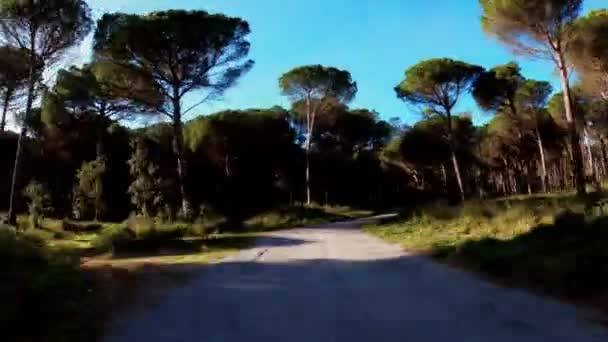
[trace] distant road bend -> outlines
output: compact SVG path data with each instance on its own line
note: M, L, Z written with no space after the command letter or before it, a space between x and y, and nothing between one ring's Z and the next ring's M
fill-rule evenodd
M489 341L498 342L565 341L569 342L608 341L608 334L599 327L587 322L573 307L517 290L500 288L464 273L419 257L409 256L397 246L391 246L359 230L365 220L349 222L269 233L258 241L255 246L203 271L182 288L172 290L160 304L145 312L127 314L116 318L106 340L110 342L244 342L251 341L328 342L332 341L359 342Z

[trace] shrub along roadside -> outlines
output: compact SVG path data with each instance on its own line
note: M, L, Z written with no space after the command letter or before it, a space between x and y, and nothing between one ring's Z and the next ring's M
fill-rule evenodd
M253 231L267 231L301 226L321 224L326 223L354 219L373 215L373 212L368 210L359 210L348 207L308 206L310 207L286 207L273 210L255 216L245 221L246 230Z
M4 261L0 275L0 301L2 305L0 312L0 322L3 336L16 341L73 341L86 340L99 334L94 315L99 314L91 310L95 297L95 284L87 279L79 269L74 259L57 256L40 246L40 241L30 235L15 232L12 228L0 225L0 260Z
M403 222L389 225L367 227L368 231L388 241L399 243L409 251L429 255L438 260L478 272L509 286L525 287L550 295L596 306L608 311L608 250L605 246L608 239L608 217L591 214L589 206L585 209L585 201L569 200L544 201L526 199L507 202L470 203L461 208L437 206L418 210Z

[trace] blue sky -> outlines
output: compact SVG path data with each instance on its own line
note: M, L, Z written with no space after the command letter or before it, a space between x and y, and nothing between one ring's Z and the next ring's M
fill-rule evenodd
M395 97L393 88L402 79L405 69L425 58L448 57L489 67L515 60L521 63L525 77L552 81L558 87L552 67L548 62L526 60L512 55L499 44L484 35L479 24L480 11L477 0L198 0L88 0L97 13L119 11L141 13L172 8L199 9L241 17L249 22L252 30L250 38L252 45L250 56L257 63L252 71L243 78L236 87L227 92L223 100L199 107L198 114L205 114L228 108L238 109L268 107L278 104L289 107L288 100L282 97L278 88L278 78L285 72L296 66L308 64L323 64L349 70L359 86L359 92L350 107L362 107L377 110L384 118L401 117L404 122L411 123L419 118L415 109L407 106ZM459 105L459 111L472 111L477 122L486 121L488 116L480 112L471 99L463 99ZM606 7L605 0L585 0L585 11L596 8Z

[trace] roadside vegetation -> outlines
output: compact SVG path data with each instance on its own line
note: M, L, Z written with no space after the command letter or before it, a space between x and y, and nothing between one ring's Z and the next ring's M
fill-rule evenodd
M391 243L399 243L407 252L430 256L440 261L477 272L505 285L528 288L539 292L608 310L608 249L604 248L608 237L608 213L604 197L595 195L584 199L573 195L524 196L467 203L461 207L453 207L443 204L439 204L413 210L404 214L404 218L396 223L367 227L368 231Z

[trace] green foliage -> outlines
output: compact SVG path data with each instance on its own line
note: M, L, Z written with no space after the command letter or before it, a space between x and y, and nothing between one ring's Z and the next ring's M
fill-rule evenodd
M100 126L107 126L106 120L121 120L160 106L163 100L158 90L151 79L139 70L107 61L101 60L80 68L72 67L68 70L59 70L54 87L44 95L42 110L42 120L49 125L66 125L67 121L76 118L98 122Z
M147 145L148 143L144 137L135 137L131 143L132 153L128 163L130 171L133 180L127 192L131 195L131 202L136 207L138 212L147 217L153 216L161 211L163 204L162 183L158 174L158 168L152 160L150 160L149 150Z
M515 198L466 204L463 208L449 207L441 205L415 210L405 222L383 226L369 227L370 231L391 242L399 242L408 250L431 254L438 259L455 263L498 278L512 285L534 287L555 295L576 298L591 298L605 293L608 280L605 276L608 269L603 261L608 256L602 242L606 240L605 217L585 215L586 201L575 197L557 196Z
M250 230L257 231L266 231L312 225L357 218L371 215L372 213L368 211L356 211L351 208L337 207L328 207L312 205L305 207L286 207L272 210L255 216L248 219L245 223Z
M605 38L608 33L608 10L603 9L590 12L587 16L580 18L574 22L570 42L570 48L568 51L568 56L570 61L574 66L579 77L582 81L583 88L588 94L608 100L608 39Z
M349 72L332 67L327 67L320 65L308 65L295 68L280 77L279 82L279 86L284 95L288 96L294 102L304 100L308 98L311 101L321 101L328 98L333 98L342 103L347 103L351 101L357 92L357 84L353 81Z
M77 174L77 180L74 191L74 216L79 219L87 218L93 210L93 216L97 221L104 209L103 196L103 181L106 170L106 162L102 159L97 159L92 161L83 163Z
M582 128L585 124L585 116L589 109L588 102L580 88L573 88L571 91L572 103L574 119L577 128ZM553 95L549 100L547 108L548 112L556 123L562 127L567 129L567 122L565 114L565 103L563 98L564 92L560 92Z
M416 105L421 105L430 111L431 114L442 115L450 115L450 112L457 102L461 95L468 91L474 82L483 70L483 68L463 62L445 58L441 59L431 59L420 62L407 70L405 74L405 78L395 89L398 97L403 100Z
M23 238L24 239L39 247L45 247L50 240L54 238L54 234L51 232L36 228L32 228L25 230L21 233L20 233Z
M0 132L4 132L6 127L7 119L6 115L11 108L14 101L19 95L22 95L22 91L29 77L29 63L23 63L28 60L27 50L15 48L10 46L2 46L0 49L0 99L2 107L2 115L0 123Z
M250 45L246 38L250 31L247 23L239 18L232 18L217 14L210 14L204 11L171 10L162 12L155 12L142 16L119 13L105 15L99 20L95 40L95 50L101 57L123 65L131 65L140 69L143 75L148 75L156 80L157 84L172 101L180 101L183 95L194 90L208 90L211 97L219 96L236 82L240 76L249 70L254 65L251 60L242 61L248 54ZM179 75L170 71L179 69ZM178 92L174 93L173 87L178 87Z
M43 184L32 180L24 190L23 194L28 200L28 208L31 228L41 228L41 221L45 214L51 212L51 199L47 187Z
M15 267L16 270L20 263L32 261L33 262L42 262L44 259L44 255L43 251L36 247L36 245L29 240L25 238L23 234L17 232L11 227L3 225L0 225L0 258L3 262L6 265L10 268ZM5 270L6 272L10 272L10 270Z
M450 156L450 149L448 139L448 128L446 127L444 118L437 116L432 116L420 121L404 133L400 142L399 151L400 155L405 159L419 165L432 166L442 163L448 163ZM471 118L457 116L452 118L453 124L454 145L457 146L460 155L465 155L473 138L474 128ZM419 148L423 146L426 148Z
M126 225L120 224L114 224L110 225L104 225L103 229L99 232L91 242L91 246L93 250L98 253L104 253L110 251L112 247L112 243L115 241L129 238L130 235L127 229Z
M25 81L29 76L29 64L23 62L28 60L28 55L26 50L17 48L10 46L2 46L0 49L0 74L0 88L3 92L10 91L14 91L25 83Z
M38 341L63 341L80 340L97 333L92 315L93 296L95 288L85 279L78 266L55 256L44 248L48 239L40 230L17 233L11 228L0 225L0 258L4 272L0 272L0 300L3 304L0 310L0 319L3 323L3 333L7 336L19 336L25 340ZM34 327L35 329L23 329L24 325Z
M90 32L92 25L90 10L85 1L79 0L27 1L13 0L1 0L0 5L0 13L5 20L0 30L5 39L9 44L18 48L29 49L29 35L33 36L35 40L34 53L45 63L58 58L63 51L82 39ZM35 29L30 33L30 27Z
M563 48L565 41L565 34L569 25L577 18L582 6L583 0L479 0L483 12L481 22L483 30L503 42L517 53L552 59L555 52L555 47Z
M521 73L521 69L517 63L512 62L507 64L497 66L481 74L474 82L472 94L476 101L482 109L489 111L497 111L507 107L510 109L514 107L515 97L517 91L520 87L524 79ZM511 114L516 115L516 113Z

